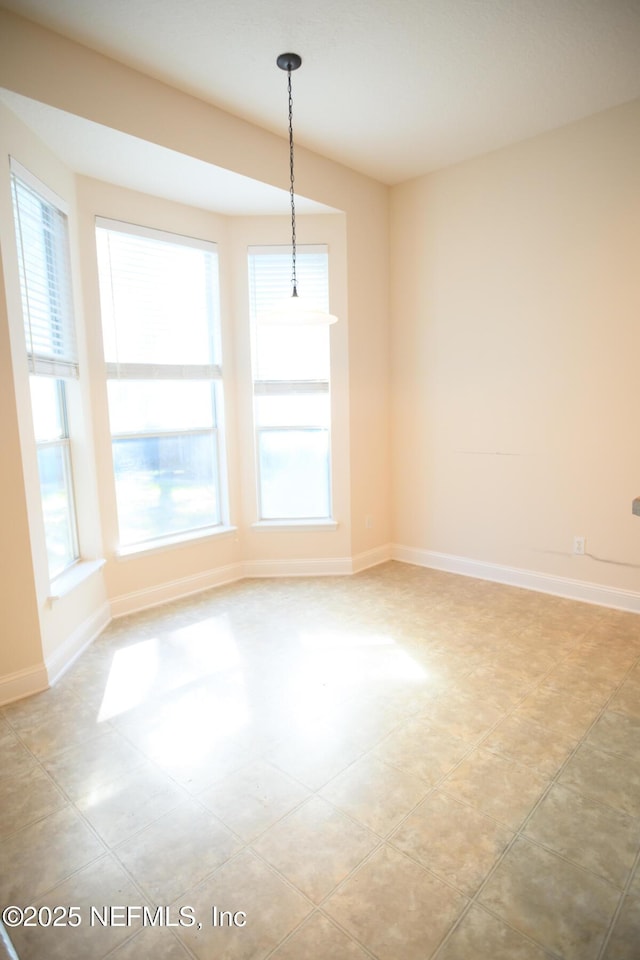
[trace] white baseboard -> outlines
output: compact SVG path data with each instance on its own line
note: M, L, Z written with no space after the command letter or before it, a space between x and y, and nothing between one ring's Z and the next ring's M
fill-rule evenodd
M37 666L25 669L0 677L0 706L4 705L45 690L50 686L46 666L42 663Z
M390 546L386 546L363 553L352 559L348 557L343 558L287 559L245 561L211 570L189 577L176 580L118 596L111 600L111 614L115 618L146 609L215 587L249 578L264 578L348 575L378 564L390 559Z
M118 596L111 600L111 614L115 618L155 606L212 588L240 580L245 576L242 563L236 563L213 569L194 575Z
M394 544L390 548L392 559L416 565L505 584L544 593L636 613L640 613L640 593L562 577L450 555Z
M392 549L390 543L380 547L369 550L356 555L352 559L352 572L357 573L378 565L392 559L391 552Z
M306 576L329 576L344 575L352 573L352 558L327 558L296 560L267 560L247 561L242 564L243 578L301 577Z
M99 635L111 621L111 611L109 603L105 602L93 615L77 627L73 632L55 651L45 662L50 684L56 683L82 653Z

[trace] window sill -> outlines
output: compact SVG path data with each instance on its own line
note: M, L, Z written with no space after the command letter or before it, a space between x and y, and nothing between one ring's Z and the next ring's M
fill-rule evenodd
M117 559L124 560L133 557L159 552L170 548L184 546L209 538L215 538L235 535L238 527L232 526L218 526L183 534L161 538L134 545L120 547L116 552Z
M62 573L51 582L49 595L47 599L51 605L59 599L67 595L96 573L102 569L106 561L102 559L87 561L79 561L67 570Z
M263 520L252 523L252 529L263 531L311 532L324 531L336 531L338 527L338 522L333 519L307 519L295 520Z

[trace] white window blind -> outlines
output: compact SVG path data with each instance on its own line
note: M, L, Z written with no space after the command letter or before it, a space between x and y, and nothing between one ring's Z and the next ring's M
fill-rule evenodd
M30 371L37 374L47 374L59 377L77 376L78 368L71 291L67 218L63 212L38 193L14 172L12 176L12 188L26 344Z
M291 247L276 248L251 246L249 250L249 281L251 300L251 313L256 322L260 322L278 300L284 299L292 294L291 269ZM318 304L319 308L328 312L327 247L322 245L314 246L307 245L297 247L297 258L296 267L299 295Z
M97 220L97 236L105 358L109 378L143 378L208 379L221 377L218 339L218 264L215 244L149 231L124 224Z
M322 325L276 325L261 323L263 315L268 314L278 300L285 299L291 295L291 253L289 247L262 247L250 246L248 261L250 308L253 333L253 353L255 392L260 394L267 384L278 382L328 382L330 365L329 350L330 341L327 328ZM321 245L298 246L297 259L298 293L317 303L319 308L328 311L328 247Z

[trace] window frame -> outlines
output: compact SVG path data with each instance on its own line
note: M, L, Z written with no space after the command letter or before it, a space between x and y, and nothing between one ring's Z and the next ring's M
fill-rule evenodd
M31 419L38 469L41 514L43 527L49 580L51 585L81 561L71 435L69 427L67 384L79 377L76 343L68 216L68 204L11 156L10 161L11 191L18 264L23 325L29 377L54 382L61 436L44 440L37 439L34 405L30 390ZM40 452L58 446L62 451L65 504L65 539L71 548L65 563L59 568L54 564L55 552L50 545L55 541L48 520L50 516L46 506L45 486L40 465ZM41 280L37 260L29 256L26 236L32 225L27 222L32 216L26 207L27 199L23 190L38 202L42 221L37 227L45 250L46 270L46 309L50 319L43 326L41 316L32 324L32 304L37 308L35 292ZM49 350L42 347L42 332L48 328ZM44 211L56 227L47 229L44 222Z
M65 380L61 378L53 378L55 383L57 399L62 431L59 438L36 441L37 454L46 449L60 448L62 452L62 459L64 474L64 486L66 497L65 511L67 519L68 539L70 544L72 559L56 572L52 574L51 565L51 558L48 551L50 578L51 582L65 573L80 560L77 514L70 431L69 430ZM46 522L46 511L44 507L44 499L42 474L39 467L40 482L43 501L43 513L45 520L45 538L48 542Z
M100 258L99 230L113 232L194 249L212 255L211 263L214 270L211 324L209 334L214 363L186 363L128 362L117 357L113 360L105 358L106 390L110 382L134 382L158 383L179 382L192 383L199 382L208 384L211 397L211 426L206 428L178 428L113 431L111 405L108 398L112 459L112 479L114 486L119 542L118 553L122 555L153 550L163 546L221 533L229 530L229 516L224 408L224 383L222 361L220 287L218 246L215 242L104 217L95 217L99 279L102 279L103 268ZM118 494L114 452L116 445L119 441L189 437L187 436L210 436L213 450L211 461L216 515L212 522L163 532L137 540L123 540L123 515ZM100 296L103 339L105 331L102 284L100 282ZM111 267L109 263L104 270L111 276Z
M279 244L249 245L248 253L249 294L251 335L253 436L256 490L257 526L272 528L276 526L290 527L299 529L317 527L336 526L333 517L333 487L331 393L330 329L327 325L328 374L326 378L261 378L257 376L258 361L257 326L263 322L268 326L268 321L260 321L254 303L255 293L252 277L251 258L263 255L283 257L288 282L290 276L291 246ZM326 486L327 514L318 515L307 514L303 516L265 516L264 503L263 472L260 443L261 435L268 433L282 433L286 431L307 432L323 432L327 439ZM260 425L257 410L257 400L263 396L296 396L301 395L327 395L327 426L309 423L284 424L267 426ZM328 303L329 293L329 249L327 244L298 244L297 249L297 267L300 275L305 255L320 254L327 259L323 278L326 282L326 297ZM274 324L278 329L282 329L282 325Z

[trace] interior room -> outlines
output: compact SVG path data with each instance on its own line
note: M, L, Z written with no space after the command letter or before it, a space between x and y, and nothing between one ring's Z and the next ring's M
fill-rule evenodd
M339 4L142 0L104 5L95 0L0 0L0 420L2 441L0 592L0 957L24 960L271 958L416 960L639 960L640 952L640 448L635 440L640 334L640 8L627 0L493 3L347 0ZM311 293L319 316L307 324L282 319Z

